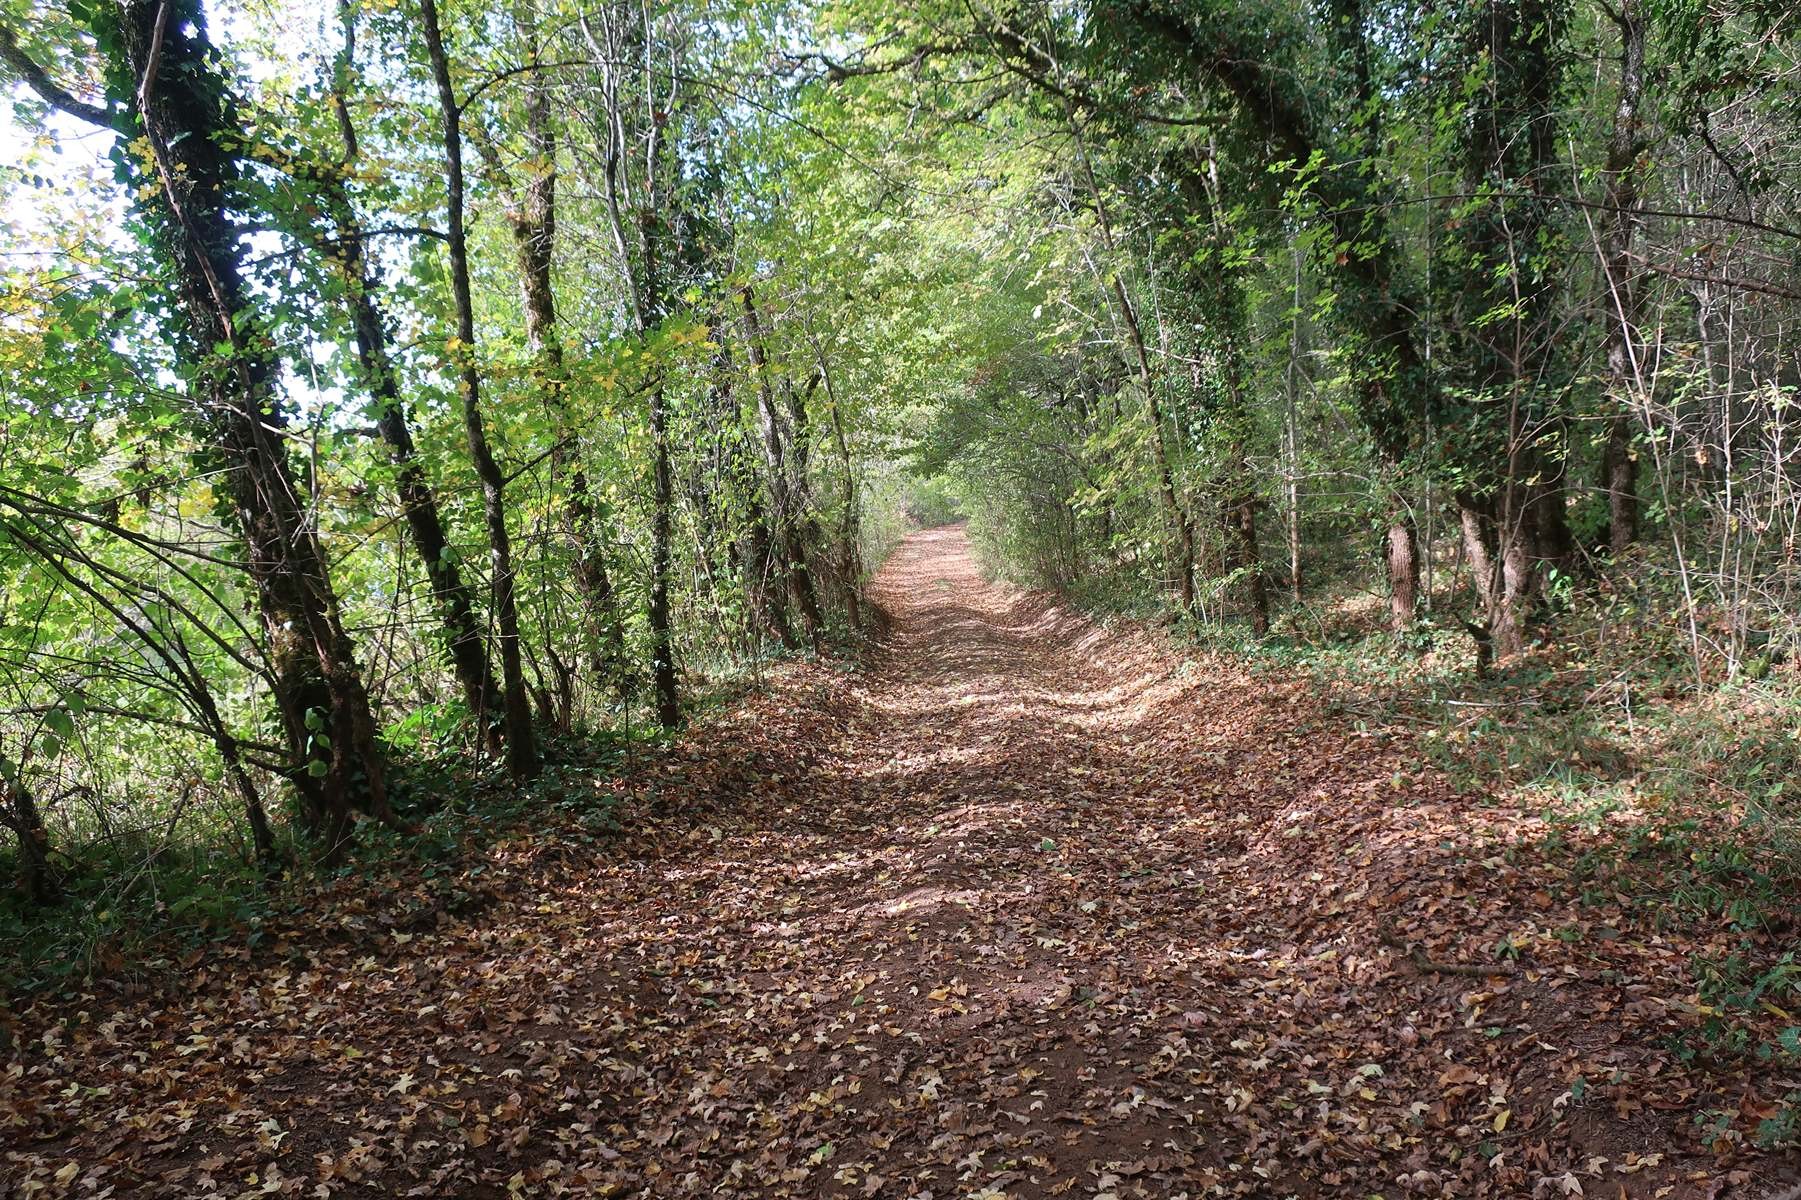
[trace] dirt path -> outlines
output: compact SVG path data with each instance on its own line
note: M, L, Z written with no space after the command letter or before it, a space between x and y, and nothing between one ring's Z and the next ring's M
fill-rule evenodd
M1691 1130L1693 1111L1769 1091L1751 1074L1695 1079L1674 1068L1661 1042L1687 1019L1667 1001L1686 990L1680 956L1615 911L1603 939L1551 935L1597 921L1552 869L1509 849L1536 831L1525 815L1457 800L1400 747L1344 729L1294 683L1179 662L1139 635L1105 633L1065 611L981 581L959 530L911 536L873 588L894 626L871 671L800 668L766 697L706 723L660 766L630 780L623 838L549 818L475 868L366 896L345 887L320 896L318 925L295 925L246 965L199 962L176 989L29 1010L0 1097L0 1173L49 1195L546 1195L978 1197L1772 1195L1776 1168L1706 1155ZM1501 939L1517 938L1519 961L1495 965ZM1437 966L1409 956L1418 937Z

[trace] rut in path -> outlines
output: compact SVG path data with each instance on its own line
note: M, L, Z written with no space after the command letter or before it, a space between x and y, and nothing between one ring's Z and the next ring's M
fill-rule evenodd
M1532 943L1530 969L1486 978L1468 968L1508 934L1593 920L1542 864L1508 850L1536 828L1523 814L1459 801L1400 747L1350 731L1294 682L1252 677L1223 663L1186 664L1143 634L1105 632L1045 600L982 582L958 529L910 536L872 587L893 625L871 668L795 667L767 695L703 723L669 755L625 779L624 834L606 836L543 813L475 868L381 890L345 882L243 963L194 963L173 987L26 1010L0 1091L0 1178L62 1194L171 1195L535 1195L996 1197L1538 1195L1711 1195L1716 1165L1680 1133L1694 1108L1746 1094L1746 1077L1698 1081L1673 1068L1663 1047L1685 979L1681 956L1616 912L1606 941ZM1423 969L1402 948L1429 935L1434 956L1467 960L1462 971ZM1723 1195L1759 1196L1768 1181L1748 1173Z

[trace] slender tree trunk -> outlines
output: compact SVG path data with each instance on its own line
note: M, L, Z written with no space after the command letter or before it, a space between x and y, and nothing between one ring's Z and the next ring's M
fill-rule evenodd
M685 491L695 515L698 569L716 607L724 592L720 581L731 571L734 561L727 515L726 416L733 410L729 362L722 347L712 363L712 376L700 416L705 426L705 452L689 458Z
M770 586L771 574L778 574L770 525L763 502L757 451L735 399L729 347L722 343L715 364L716 383L709 393L708 428L714 447L717 481L731 497L731 508L740 512L732 550L747 605L748 630L755 639L772 633L790 651L801 647L787 615L780 590Z
M649 412L653 449L653 502L651 580L648 617L653 639L653 680L659 723L665 728L676 728L681 718L674 654L670 602L670 579L672 571L672 525L673 493L669 444L668 417L663 389L659 386L651 394Z
M1536 569L1528 548L1527 540L1518 529L1510 532L1503 540L1502 591L1492 632L1497 656L1503 659L1522 652L1525 646L1525 624L1536 590Z
M157 646L158 651L169 661L175 675L184 681L188 705L208 732L229 778L240 799L252 837L252 844L257 863L269 876L275 876L281 865L274 838L260 794L246 767L239 742L224 720L206 678L192 658L184 639L175 632L167 648Z
M1215 281L1229 310L1232 314L1220 353L1223 363L1225 402L1231 410L1219 416L1234 431L1225 466L1227 495L1223 510L1229 569L1243 573L1244 600L1255 636L1261 637L1268 633L1270 621L1268 593L1257 532L1257 512L1259 501L1245 445L1250 418L1249 405L1244 383L1244 366L1240 351L1236 295L1224 296L1225 291L1237 287L1234 280L1222 277Z
M798 651L802 644L793 627L780 589L771 586L771 576L787 577L779 564L775 541L766 512L755 492L758 486L751 481L745 489L753 507L747 514L742 553L742 566L753 626L773 632L785 648Z
M827 392L835 440L843 471L843 487L841 499L843 510L840 531L840 551L844 598L848 622L853 629L862 628L860 593L863 568L860 552L859 515L854 461L849 446L840 405L825 359L820 354L820 370ZM1071 509L1071 525L1073 530L1074 517Z
M649 8L624 7L601 22L605 41L596 37L586 17L578 22L597 58L604 98L606 133L602 147L607 221L625 280L626 297L639 337L647 338L667 315L667 281L663 276L662 255L681 210L681 194L669 176L674 166L665 138L668 113L658 107L653 22L663 18ZM669 421L664 391L659 384L651 392L648 415L651 429L653 492L651 574L648 616L652 645L652 671L658 720L667 729L678 725L681 717L670 598L673 557L673 491ZM619 85L626 68L640 71L642 105L657 110L636 137L626 131L633 102L620 100ZM629 169L634 151L642 152L638 191L632 191ZM629 233L626 215L627 204L633 205Z
M414 545L425 568L437 614L445 636L445 647L465 702L490 749L497 745L501 728L494 718L504 692L494 677L473 593L463 578L436 501L416 452L388 350L383 322L366 290L357 290L351 299L360 361L377 405L376 427L396 468L396 488Z
M1160 496L1175 536L1177 579L1182 612L1186 615L1196 614L1195 545L1193 521L1178 494L1153 372L1138 317L1119 277L1115 273L1110 282L1135 353L1140 383L1144 393L1146 417L1152 428L1152 439Z
M1397 630L1403 628L1413 621L1416 611L1418 588L1418 555L1414 529L1411 523L1402 521L1390 524L1386 536L1386 559L1390 596L1390 625Z
M789 484L789 470L780 414L777 407L762 344L762 334L753 292L748 286L741 290L741 302L745 316L747 352L757 383L761 431L776 534L786 559L785 567L791 601L800 614L809 647L816 653L820 652L823 623L803 537L798 501Z
M502 694L493 674L475 601L451 548L437 500L416 451L390 347L387 324L378 305L363 248L362 237L340 184L327 184L326 204L336 215L337 256L356 344L357 362L376 409L376 428L394 465L396 490L407 525L431 587L432 604L444 633L445 648L465 703L490 749L498 747L501 728L493 719Z
M461 113L452 82L435 0L420 0L422 30L438 92L446 161L447 223L451 280L457 320L459 387L465 431L472 463L482 488L484 518L491 550L493 601L501 666L508 769L516 780L530 779L540 768L529 696L525 685L513 566L504 499L504 477L487 441L480 404L480 376L475 357L475 331L465 227Z
M293 759L290 775L302 800L302 816L333 858L344 842L355 807L389 820L382 758L371 707L339 616L323 549L293 477L284 444L286 423L274 392L278 372L256 318L257 302L242 276L243 230L232 215L231 196L239 182L237 164L224 147L244 137L232 120L225 90L214 70L202 12L192 0L134 0L118 9L119 45L128 77L140 82L131 100L147 142L162 199L158 211L189 321L190 339L183 352L195 370L192 386L205 414L204 436L225 465L225 490L242 537L267 641L272 687Z
M546 78L542 71L532 70L522 77L525 140L530 155L522 188L510 189L508 219L516 252L527 341L535 359L540 389L563 436L553 444L549 462L552 479L566 488L562 529L574 562L573 581L584 605L586 622L595 647L593 668L603 683L625 694L631 687L623 624L606 556L605 525L597 513L569 417L566 400L567 374L561 341L558 335L552 267L556 235L557 145ZM537 29L527 1L517 10L521 41L530 60L538 55Z
M1417 619L1420 576L1420 556L1417 532L1413 519L1403 508L1391 511L1385 535L1384 548L1389 586L1389 622L1392 629L1398 631L1410 626ZM1395 460L1386 458L1384 463L1392 468Z
M1461 54L1482 70L1482 86L1469 95L1463 167L1466 190L1479 197L1454 230L1464 265L1448 276L1454 288L1446 308L1461 318L1452 328L1463 383L1475 398L1469 430L1463 435L1462 464L1478 482L1459 504L1487 520L1481 548L1494 556L1484 565L1473 552L1470 565L1488 567L1477 579L1485 626L1497 659L1520 653L1538 593L1542 562L1569 568L1575 553L1564 513L1561 431L1548 402L1546 383L1554 360L1552 267L1544 261L1553 225L1537 190L1556 165L1560 32L1565 11L1543 0L1493 1L1474 12ZM1501 469L1492 468L1498 441Z
M1603 276L1609 293L1605 299L1610 319L1605 349L1608 394L1613 403L1603 461L1604 483L1609 499L1609 548L1616 557L1625 553L1639 536L1638 468L1633 442L1639 424L1634 399L1640 386L1640 371L1635 354L1642 291L1631 265L1645 143L1641 113L1645 67L1646 25L1641 0L1622 0L1615 15L1621 37L1621 61L1618 91L1606 161L1607 190L1602 251Z
M681 717L670 594L673 565L673 492L669 420L664 389L659 385L651 391L648 410L653 456L653 492L651 576L647 615L652 639L652 679L659 725L668 730L678 727ZM640 222L643 269L639 307L641 332L648 335L650 315L664 312L663 282L659 266L661 249L653 223Z
M1226 533L1234 550L1232 562L1233 569L1245 571L1244 583L1246 602L1254 635L1261 637L1268 633L1270 621L1267 588L1263 573L1256 524L1256 501L1254 497L1240 494L1230 501L1226 511Z
M1479 641L1481 652L1503 659L1520 652L1525 646L1525 625L1536 590L1537 572L1532 550L1527 513L1520 508L1524 488L1511 488L1496 512L1490 505L1466 495L1458 499L1465 557L1471 574L1481 620L1468 626Z
M1288 361L1285 376L1285 403L1284 424L1286 471L1286 528L1288 548L1290 599L1297 605L1302 602L1304 586L1303 579L1300 499L1301 454L1302 436L1299 414L1297 378L1301 353L1300 307L1301 303L1301 255L1297 244L1294 251L1294 288Z
M1176 580L1182 616L1196 616L1196 551L1193 519L1178 493L1161 410L1141 324L1117 270L1108 281L1133 349L1152 439L1160 496L1173 536ZM1103 194L1093 172L1081 126L1076 118L1074 107L1066 99L1066 115L1082 171L1091 194L1104 246L1110 256L1117 252Z
M444 632L445 649L473 720L490 750L499 747L500 726L491 718L501 694L492 672L474 599L451 550L437 500L416 450L406 413L386 319L379 303L365 244L365 236L345 184L345 171L360 158L360 144L345 89L355 66L355 10L351 0L338 0L344 39L334 71L332 96L344 149L343 166L318 169L308 175L330 220L333 238L324 250L336 267L344 288L360 372L376 408L376 427L395 468L397 496L431 587L432 604Z
M1534 556L1538 561L1567 575L1575 571L1578 561L1576 541L1568 523L1567 510L1567 493L1561 468L1553 477L1540 479L1528 487L1530 543ZM1549 474L1541 464L1539 475Z
M790 469L788 492L796 515L802 545L807 549L810 565L816 566L824 552L826 542L818 520L817 509L812 490L810 403L823 381L823 373L816 369L804 388L795 388L791 377L784 375L783 392L788 416L787 459ZM819 588L815 580L816 597Z

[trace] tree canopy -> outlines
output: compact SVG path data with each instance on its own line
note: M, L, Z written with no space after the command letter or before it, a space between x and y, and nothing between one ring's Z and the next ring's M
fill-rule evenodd
M909 525L963 519L986 573L1269 662L1357 645L1417 696L1474 680L1532 687L1581 661L1580 710L1603 708L1634 728L1645 701L1736 707L1744 687L1782 675L1801 638L1801 358L1801 172L1795 11L1770 0L907 0L62 0L0 4L0 820L9 828L10 928L28 931L77 906L114 933L152 904L146 878L247 895L295 871L359 869L368 845L418 835L469 781L541 798L581 755L660 739L789 662L846 656L880 639L884 616L863 589ZM1739 793L1760 813L1784 802L1776 770ZM1786 691L1771 718L1785 758L1798 729Z

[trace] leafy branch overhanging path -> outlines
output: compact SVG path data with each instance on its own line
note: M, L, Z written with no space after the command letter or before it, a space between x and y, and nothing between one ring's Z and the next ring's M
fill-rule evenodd
M959 529L912 535L874 584L893 626L869 673L809 667L708 725L635 780L622 837L583 841L574 829L518 835L453 885L326 895L319 915L280 931L253 974L191 964L185 979L145 997L109 994L23 1012L0 1087L2 1174L43 1194L449 1196L590 1194L1000 1197L1238 1195L1775 1195L1782 1181L1721 1165L1682 1129L1697 1106L1754 1103L1774 1080L1686 1073L1661 1046L1686 1021L1684 953L1616 908L1580 906L1552 862L1512 848L1536 832L1523 814L1458 799L1400 745L1354 734L1295 683L1248 676L1217 662L1184 665L1141 634L1105 632L1054 604L982 582Z

